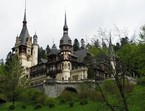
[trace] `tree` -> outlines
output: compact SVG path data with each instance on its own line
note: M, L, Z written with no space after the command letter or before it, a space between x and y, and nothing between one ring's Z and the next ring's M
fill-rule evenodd
M73 46L73 50L76 51L80 49L80 45L78 39L75 39L74 42Z
M10 51L7 55L6 60L6 64L10 61L11 61L12 52Z
M145 64L144 60L145 62L144 55L145 57L145 52L143 51L145 47L145 44L140 43L138 44L127 44L121 47L118 51L118 53L117 51L119 57L122 62L122 66L125 68L128 68L128 70L130 74L134 74L136 76L141 76L145 75Z
M102 48L107 48L107 46L103 39L102 40Z
M99 39L95 40L94 43L95 47L99 48L100 46L100 44Z
M95 53L98 54L102 53L102 54L104 58L100 63L103 64L101 63L105 64L102 66L105 67L100 70L102 73L103 71L105 75L108 74L106 75L111 75L112 78L113 76L113 80L119 92L119 95L121 95L117 98L120 103L118 104L112 104L107 100L106 95L103 91L102 88L98 82L97 85L100 92L102 95L104 101L109 108L110 110L115 111L116 111L116 107L122 111L129 111L127 100L126 94L124 89L125 85L124 87L125 81L125 74L126 76L128 72L128 68L126 66L124 67L123 68L122 64L124 61L124 59L121 60L120 58L116 57L114 53L113 53L111 49L113 49L113 45L109 43L111 43L111 36L113 35L109 34L108 34L109 36L108 37L110 37L110 42L109 39L107 39L109 44L112 48L109 48L109 49L106 54L105 50L106 52L106 50L99 48L98 45L94 45L99 43L97 42L94 44L92 45L98 46L95 48L97 48L99 52ZM127 43L128 45L128 39L127 37L123 39L122 40L122 45L124 45L124 47ZM97 65L97 62L94 68L95 71L95 69L97 70L98 63ZM105 36L106 39L107 36ZM112 53L109 52L111 51Z
M38 62L41 58L46 59L47 58L46 51L42 48L44 47L40 47L38 50Z
M47 55L49 54L51 50L48 44L45 50Z
M81 39L81 47L79 48L84 49L85 47L85 43L84 39Z
M145 40L145 26L144 24L141 28L141 33L140 31L139 35L142 40Z
M128 37L124 37L126 38L121 38L121 42L120 40L121 43L121 47L122 46L129 43L129 41Z
M2 59L0 59L0 65L3 65L4 64L4 60Z
M119 43L116 43L116 45L114 47L115 52L117 52L121 47Z
M9 58L11 58L10 60L12 61L8 61L7 64L2 67L1 66L0 79L1 84L0 85L0 92L4 94L5 94L8 99L9 100L13 102L13 105L15 105L15 101L19 95L20 94L19 90L20 92L19 88L20 89L19 87L21 86L20 83L20 77L22 76L23 72L23 68L22 68L20 63L16 55L14 55Z

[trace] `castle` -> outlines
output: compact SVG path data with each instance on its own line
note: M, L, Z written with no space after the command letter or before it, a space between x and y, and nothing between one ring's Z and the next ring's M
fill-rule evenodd
M85 63L86 63L86 61L90 56L86 49L82 49L78 51L73 51L72 42L72 41L68 34L68 30L66 14L65 13L65 17L63 29L63 35L61 39L60 40L59 49L57 49L55 44L53 44L53 45L47 59L43 59L43 58L38 61L38 50L39 46L37 40L38 38L36 34L33 36L33 40L32 38L29 34L27 27L26 14L26 9L24 15L23 26L20 34L16 39L15 45L12 49L14 54L18 55L20 61L25 72L24 75L25 77L30 79L31 80L31 84L33 85L42 83L50 79L55 79L59 81L69 81L76 80L74 81L87 79L88 76L87 73L88 70Z

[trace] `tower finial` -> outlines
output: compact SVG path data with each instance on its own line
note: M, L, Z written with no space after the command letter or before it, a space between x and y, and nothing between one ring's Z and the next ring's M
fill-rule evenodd
M35 31L35 36L36 34L36 29Z
M67 26L66 14L66 10L65 13L65 26Z
M54 43L54 37L53 39L53 45Z
M26 0L25 1L25 11L26 9Z
M63 30L66 31L68 31L67 21L66 14L66 10L65 12L65 18Z
M25 1L25 5L24 16L23 25L26 25L27 21L26 20L26 0Z

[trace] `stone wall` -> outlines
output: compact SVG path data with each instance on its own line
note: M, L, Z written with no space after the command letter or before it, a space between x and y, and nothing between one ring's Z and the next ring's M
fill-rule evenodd
M71 88L72 90L72 88L78 92L79 92L79 85L83 83L93 83L95 86L95 83L96 85L95 80L87 80L73 81L59 81L53 80L49 80L45 82L45 83L33 86L34 87L40 90L43 90L48 97L54 97L54 98L59 96L66 88L69 89Z
M73 88L77 90L78 90L78 84L76 83L68 83L70 82L66 83L63 82L61 83L47 84L45 84L43 85L45 93L48 97L58 97L65 89L66 88Z

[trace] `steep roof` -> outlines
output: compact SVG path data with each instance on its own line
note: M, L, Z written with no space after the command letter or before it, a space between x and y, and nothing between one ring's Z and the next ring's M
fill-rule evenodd
M82 50L75 51L74 54L78 57L78 61L81 62L83 62L84 58L86 57L88 53L87 49L80 49Z
M60 46L63 45L71 45L71 40L69 36L68 35L68 29L66 17L66 12L65 14L65 18L63 30L63 36L60 40Z
M24 14L23 26L19 37L20 41L20 45L26 45L26 40L29 36L30 37L27 27L26 14L26 8Z
M55 44L54 43L49 54L47 55L57 55L59 52L59 50L57 49Z
M47 60L42 58L41 58L38 63L38 64L45 63L43 64L47 63Z

